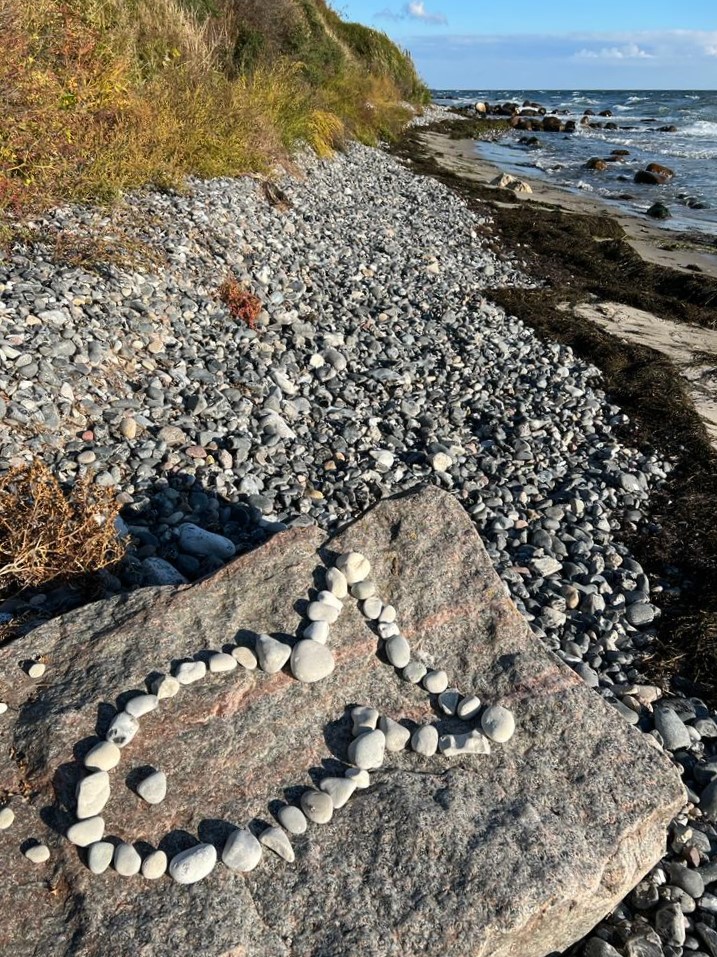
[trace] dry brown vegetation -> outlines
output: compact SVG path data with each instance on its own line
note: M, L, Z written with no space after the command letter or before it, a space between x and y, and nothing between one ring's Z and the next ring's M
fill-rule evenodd
M260 299L256 296L244 285L238 281L234 275L230 273L221 285L218 291L219 297L226 305L231 315L237 320L245 323L249 328L254 329L262 307Z
M0 598L6 598L27 589L62 583L84 584L97 572L118 562L124 554L124 546L116 533L115 522L119 509L111 490L92 485L88 478L78 480L69 492L65 493L46 465L37 460L29 466L10 470L0 478Z

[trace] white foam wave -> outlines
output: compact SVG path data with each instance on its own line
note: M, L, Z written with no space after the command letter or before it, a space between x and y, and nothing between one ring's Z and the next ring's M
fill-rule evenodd
M627 98L626 103L633 103L642 102L648 99L648 97L643 97L634 95Z
M717 138L717 122L703 120L699 120L679 131L681 134L687 136L704 137Z

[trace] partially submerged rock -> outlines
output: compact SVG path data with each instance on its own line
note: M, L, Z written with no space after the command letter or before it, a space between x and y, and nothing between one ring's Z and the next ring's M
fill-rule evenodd
M116 956L188 957L198 951L207 957L308 957L319 953L467 957L479 946L492 957L541 957L580 938L635 885L664 852L665 827L684 801L679 777L666 758L539 644L508 598L466 513L450 495L432 490L385 501L326 545L318 528L291 529L194 586L150 588L77 610L0 649L0 675L12 673L15 661L44 656L51 679L42 688L28 678L0 688L15 717L0 727L0 791L9 794L17 819L0 837L0 951L19 957L66 957L69 945L81 957L104 957L108 940ZM218 651L246 632L292 636L301 625L301 604L318 566L351 549L368 556L379 595L394 606L415 660L429 664L432 691L403 679L377 652L379 640L353 600L330 630L336 671L316 684L303 684L287 673L245 669L207 675L141 718L141 730L122 752L133 767L161 767L173 784L166 800L150 808L128 788L120 769L110 771L113 791L101 817L81 822L72 834L79 846L108 839L166 851L175 880L91 874L83 851L67 841L84 754L106 733L118 695L204 651ZM469 734L472 726L431 706L450 683L515 716L515 735L486 755L388 752L380 769L348 775L361 789L323 825L313 824L291 840L269 825L272 801L337 775L352 739L351 708L362 702L413 728L436 724L442 736ZM215 862L231 833L248 825L271 851L248 876ZM25 838L42 839L52 850L41 881L28 877L32 865L18 850ZM189 891L175 881L198 880ZM177 854L199 848L178 863Z

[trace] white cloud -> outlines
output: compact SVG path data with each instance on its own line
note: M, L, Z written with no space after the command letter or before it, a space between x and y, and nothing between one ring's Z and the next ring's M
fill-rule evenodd
M393 11L389 8L385 8L374 15L374 19L381 19L396 22L410 20L436 25L446 25L448 22L447 17L441 12L431 12L426 10L424 0L412 0L406 4L398 11Z
M573 57L581 59L601 59L614 60L637 59L652 59L653 55L645 50L635 43L629 43L622 46L603 47L596 50L585 48L575 53Z

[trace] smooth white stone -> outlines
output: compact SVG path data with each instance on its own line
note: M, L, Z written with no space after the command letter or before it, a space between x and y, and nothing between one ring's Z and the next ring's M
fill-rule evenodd
M388 659L391 664L398 668L403 668L409 664L411 651L408 641L402 635L394 635L387 640L385 644L385 651Z
M299 808L292 805L285 805L278 811L277 818L281 826L288 832L294 835L300 835L306 832L307 828L307 820L305 815Z
M217 862L217 852L213 845L207 844L199 844L176 855L171 861L169 867L169 875L178 883L184 885L193 884L207 877L213 870Z
M307 616L310 621L325 621L331 624L335 623L339 617L340 611L334 606L318 601L313 601L308 605L307 612Z
M166 796L167 788L167 779L165 773L160 770L156 770L140 781L136 788L137 794L145 801L149 804L154 805L161 803Z
M361 553L355 552L348 552L339 556L336 562L336 567L343 572L349 586L365 580L369 576L371 569L370 562Z
M501 706L497 705L493 705L488 707L481 717L481 725L484 732L490 739L498 743L504 743L511 739L515 730L515 721L512 712Z
M236 659L239 664L247 670L255 670L258 664L256 656L250 649L244 646L239 646L234 648L231 654Z
M122 749L132 741L139 729L139 724L138 720L125 712L119 712L112 720L106 734L106 740L116 744L118 748Z
M334 808L339 809L346 805L349 799L356 789L357 785L352 779L344 777L330 777L322 780L319 786L321 790L328 794L331 799Z
M365 732L375 730L380 716L376 709L369 706L355 706L351 712L351 716L353 724L351 733L355 736Z
M368 788L370 785L370 776L366 770L357 768L348 768L345 773L345 778L355 781L357 790L362 790Z
M411 747L414 752L421 755L429 757L435 754L437 750L439 741L439 737L437 729L432 725L425 725L416 729L411 736Z
M76 846L85 847L101 840L104 834L105 823L102 817L95 817L79 821L68 828L67 835L68 840Z
M50 858L50 851L46 844L38 843L27 848L24 853L25 857L33 863L38 864L47 862Z
M383 764L385 749L385 734L379 730L375 730L360 735L352 740L348 750L349 762L362 769L369 770L378 768Z
M399 634L399 628L396 622L379 622L378 626L378 630L380 637L386 640Z
M278 827L270 827L261 834L259 840L263 844L273 851L287 862L292 863L295 859L294 851L288 838L285 831Z
M392 623L396 622L397 612L394 606L389 604L384 606L379 617L379 623Z
M111 864L114 854L114 846L111 842L97 841L89 846L87 856L88 868L94 874L98 875L104 873Z
M490 754L490 744L486 737L475 729L471 731L463 734L449 735L445 735L440 738L439 747L444 756L449 757L458 756L468 754Z
M336 608L340 614L343 609L343 602L335 596L331 591L324 590L319 592L317 597L318 601Z
M0 830L6 830L13 824L15 817L14 811L10 807L5 807L0 810Z
M444 713L449 716L454 716L461 698L463 694L456 688L452 688L444 691L439 695L438 702L439 706Z
M377 595L377 588L376 583L372 580L366 580L353 585L350 590L351 596L358 600L362 601Z
M153 694L142 694L130 699L125 706L125 711L135 718L139 718L157 709L159 702L157 695Z
M101 771L108 771L113 769L119 764L121 756L121 752L117 745L109 741L105 740L100 742L93 747L84 758L84 765L89 769Z
M423 680L423 685L430 693L439 694L446 690L448 683L448 677L445 671L441 670L434 670L427 673Z
M238 667L237 659L230 654L222 652L217 652L210 656L209 661L209 671L214 674L230 672L234 670Z
M148 880L156 880L162 877L167 871L168 861L166 853L160 849L152 852L142 861L141 868L141 873L144 878Z
M329 622L325 621L314 621L306 628L302 632L303 637L323 644L327 643L330 632Z
M176 678L170 675L162 675L152 681L151 686L151 690L157 697L160 700L171 698L177 695L180 689L180 685Z
M307 789L301 796L300 802L302 810L308 820L318 824L323 824L327 823L332 819L334 808L332 800L329 794L325 792L312 789Z
M346 598L348 594L348 586L345 575L338 568L332 567L327 570L326 577L326 581L327 589L340 600Z
M27 673L31 679L38 679L42 677L45 673L46 669L46 665L41 662L33 662L29 667Z
M361 608L362 613L368 620L377 621L383 608L383 604L381 600L377 595L363 600Z
M122 876L128 877L136 875L140 872L141 864L141 857L134 847L130 844L126 843L121 843L115 849L113 860L113 865L116 872Z
M427 673L427 667L421 662L413 660L415 661L410 661L402 671L402 677L407 681L414 684L420 683Z
M8 705L4 702L0 702L0 715L4 714L6 713L8 709Z
M386 740L386 750L390 752L398 752L404 749L410 740L411 732L404 726L387 716L382 716L379 720L379 729L384 733Z
M261 844L253 834L247 829L239 829L232 832L227 840L222 853L222 860L225 865L232 870L240 872L248 872L256 868L260 861L263 853Z
M265 672L269 674L274 674L279 672L289 659L292 650L290 646L268 635L260 634L256 641L256 652L260 668Z
M334 658L330 649L325 645L310 639L303 639L296 644L291 652L291 667L292 673L296 679L304 683L313 683L323 679L333 673L335 666Z
M204 678L207 672L206 664L202 661L186 661L179 664L175 671L175 676L180 685L186 686L196 682Z
M108 771L98 771L83 778L76 787L76 795L77 801L76 816L81 820L98 816L110 798L110 781Z
M463 698L458 705L456 715L463 720L469 720L476 716L481 707L481 701L479 697L474 695L470 695Z

